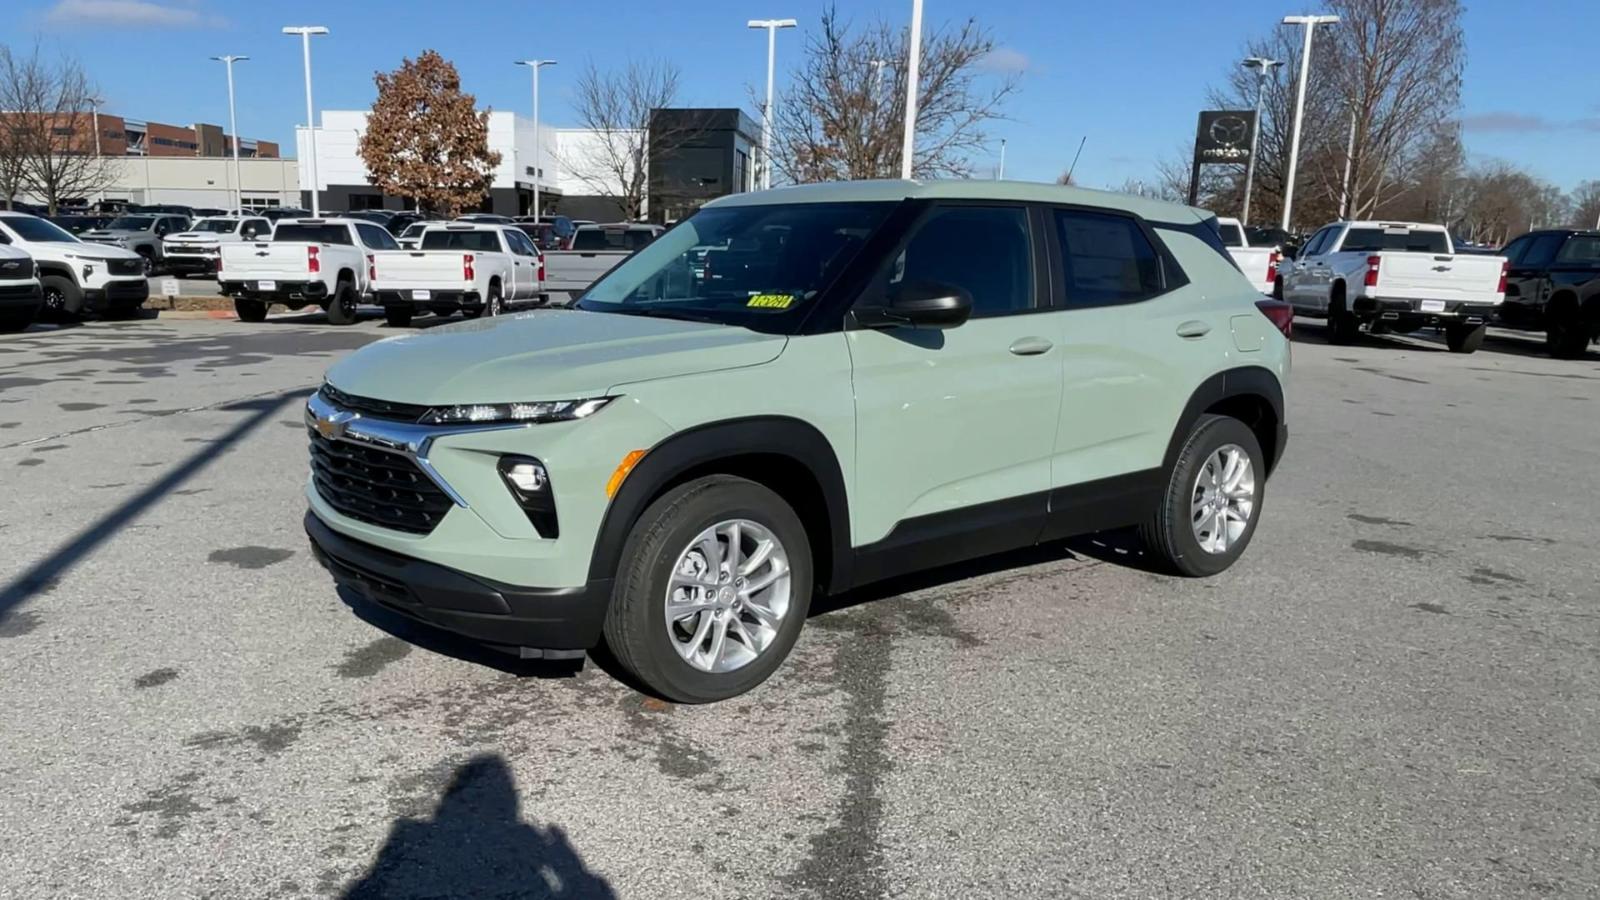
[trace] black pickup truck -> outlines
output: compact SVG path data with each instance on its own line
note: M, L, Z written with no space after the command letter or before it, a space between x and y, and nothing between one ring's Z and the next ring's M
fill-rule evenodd
M1590 343L1600 336L1600 231L1568 229L1533 231L1510 242L1502 252L1509 262L1504 301L1498 313L1498 324L1511 328L1545 332L1548 351L1557 358L1577 358L1584 355Z

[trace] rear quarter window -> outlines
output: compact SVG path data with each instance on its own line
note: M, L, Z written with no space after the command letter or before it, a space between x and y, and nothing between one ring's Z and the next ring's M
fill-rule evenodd
M493 231L456 231L441 229L434 229L425 233L420 243L420 250L456 250L480 252L500 252L498 236Z
M289 222L279 224L273 236L273 242L301 242L343 245L352 245L353 241L348 226L337 224L308 224Z

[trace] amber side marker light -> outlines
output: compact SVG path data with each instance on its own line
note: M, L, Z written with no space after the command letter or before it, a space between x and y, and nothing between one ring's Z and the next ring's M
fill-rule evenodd
M608 499L613 498L630 472L644 456L647 451L641 449L631 451L625 456L609 478L606 487L606 494Z

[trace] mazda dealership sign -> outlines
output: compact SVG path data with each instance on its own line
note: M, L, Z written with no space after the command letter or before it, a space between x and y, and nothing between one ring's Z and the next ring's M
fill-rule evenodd
M1195 164L1246 164L1251 156L1256 112L1250 111L1213 110L1200 112L1195 144Z

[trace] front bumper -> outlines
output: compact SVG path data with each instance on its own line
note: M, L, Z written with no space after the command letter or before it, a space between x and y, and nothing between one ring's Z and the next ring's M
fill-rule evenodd
M102 287L86 289L84 295L87 301L97 307L126 308L139 306L148 300L150 293L149 282L142 277L136 280L119 280L106 282Z
M1432 325L1456 323L1475 324L1488 323L1494 319L1499 305L1450 301L1407 300L1375 298L1357 298L1354 304L1354 312L1363 319L1386 321L1402 321L1413 324ZM1442 303L1442 308L1425 310L1424 305L1433 306Z
M33 280L25 283L0 283L0 311L38 308L42 302L42 293L40 283Z
M337 533L308 510L303 521L314 555L340 585L371 601L410 618L479 642L524 649L524 656L554 658L574 657L599 643L612 583L609 579L571 588L543 588L516 586L474 576L443 566L400 555Z
M169 252L162 260L169 271L185 273L198 272L215 272L218 264L218 255L189 255L173 254Z
M418 291L414 289L389 289L374 287L374 293L379 303L385 306L412 306L422 308L457 308L463 306L471 307L481 304L482 300L480 295L476 290L424 289L425 297L417 297Z

